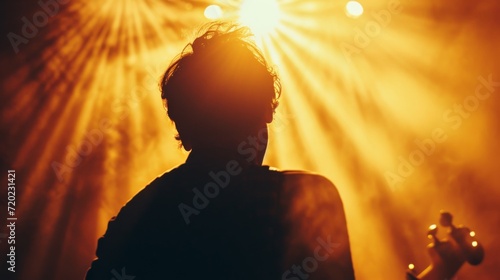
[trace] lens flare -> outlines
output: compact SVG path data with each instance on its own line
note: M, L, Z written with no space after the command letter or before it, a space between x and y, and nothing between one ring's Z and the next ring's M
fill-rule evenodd
M222 9L220 6L216 5L208 5L204 12L204 16L208 19L213 20L219 19L222 17L223 13Z
M274 0L244 0L240 7L239 20L241 24L249 27L257 38L261 38L269 35L274 31L280 21L281 14L278 3Z
M345 8L347 16L354 18L357 18L362 15L364 11L363 7L359 2L355 1L348 1Z

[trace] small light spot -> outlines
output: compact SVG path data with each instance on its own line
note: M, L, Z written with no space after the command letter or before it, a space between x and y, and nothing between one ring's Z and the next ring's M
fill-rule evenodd
M208 6L207 6L204 12L204 14L207 19L214 20L218 19L222 17L223 12L220 6L216 5L210 5Z
M362 15L364 11L363 7L359 2L355 1L350 1L348 2L347 3L345 9L347 16L354 18L357 18Z

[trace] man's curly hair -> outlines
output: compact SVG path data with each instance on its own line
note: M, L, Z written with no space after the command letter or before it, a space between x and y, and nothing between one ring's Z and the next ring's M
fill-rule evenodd
M249 29L232 24L219 22L210 24L203 34L186 46L178 58L173 61L166 71L161 82L161 95L170 118L175 124L179 134L175 137L182 142L187 140L194 145L214 144L228 134L235 133L244 134L262 124L267 115L271 117L263 123L272 121L272 114L276 109L281 92L281 85L275 72L267 63L262 53L251 40L252 35Z

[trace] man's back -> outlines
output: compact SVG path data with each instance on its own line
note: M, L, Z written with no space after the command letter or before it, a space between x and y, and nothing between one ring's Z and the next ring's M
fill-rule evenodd
M174 124L178 133L176 138L185 150L190 152L187 162L154 181L124 206L115 220L110 222L106 234L99 240L96 259L88 273L87 279L124 279L126 275L132 275L139 279L354 279L345 218L341 200L335 187L324 177L298 172L276 172L262 166L269 138L268 124L272 122L281 92L281 84L277 74L251 39L250 29L231 24L213 23L180 53L166 70L161 81L161 95L167 114Z
M98 259L94 261L86 279L111 279L115 273L135 276L136 280L149 279L354 279L344 212L340 198L334 186L323 177L302 172L283 172L273 171L264 166L251 166L232 173L225 164L205 166L189 160L188 162L156 179L123 207L115 220L110 222L106 234L99 241L97 252Z

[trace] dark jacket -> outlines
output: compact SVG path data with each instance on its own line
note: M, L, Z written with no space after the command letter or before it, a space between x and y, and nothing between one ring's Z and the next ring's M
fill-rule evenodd
M105 280L177 279L348 279L354 279L349 243L343 206L337 190L329 180L319 175L293 171L274 171L265 166L252 166L244 168L236 164L204 165L188 160L186 163L164 174L152 182L131 199L109 223L106 233L99 240L95 259L86 276L87 280L101 279Z

